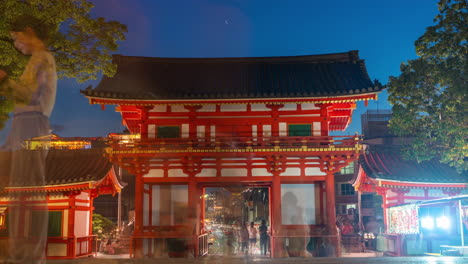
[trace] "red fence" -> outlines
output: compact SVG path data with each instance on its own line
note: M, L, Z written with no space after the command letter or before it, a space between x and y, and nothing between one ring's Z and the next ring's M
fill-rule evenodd
M328 136L326 137L312 136L306 137L219 137L197 138L180 138L158 139L127 139L110 139L110 145L114 151L133 149L136 150L149 150L170 151L179 152L177 151L198 150L202 151L205 150L214 151L219 150L242 149L249 151L269 150L280 149L294 150L327 149L332 148L338 150L349 150L349 148L355 148L361 141L360 136Z

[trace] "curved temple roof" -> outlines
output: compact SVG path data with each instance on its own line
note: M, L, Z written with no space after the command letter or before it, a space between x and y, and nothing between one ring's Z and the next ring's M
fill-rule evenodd
M381 85L370 80L363 60L359 59L358 51L319 55L277 57L223 58L165 58L135 57L119 55L114 55L113 60L117 65L117 72L114 77L104 77L95 89L88 88L81 91L85 96L96 98L133 100L220 99L286 98L350 96L377 92L383 89Z
M110 173L114 176L112 164L103 156L103 149L88 149L84 150L49 150L46 162L46 175L45 184L32 180L31 182L17 181L8 182L10 170L11 153L7 152L0 152L0 178L2 187L19 187L38 186L47 188L51 186L67 188L73 185L86 183L85 186L91 187L90 183L96 184L106 178ZM35 152L30 150L21 150L25 152Z
M369 177L380 180L393 181L412 183L464 183L468 185L468 174L465 172L460 174L453 168L434 160L421 162L404 160L399 154L392 151L374 151L364 154L360 158L360 163L365 172Z

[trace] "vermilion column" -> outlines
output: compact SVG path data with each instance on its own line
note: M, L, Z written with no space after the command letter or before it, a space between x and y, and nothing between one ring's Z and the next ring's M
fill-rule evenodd
M75 225L76 204L76 194L75 192L71 192L68 194L69 198L68 223L68 238L74 240L68 240L71 241L68 245L68 256L71 257L75 257L76 251L76 243L74 239L75 237L74 227Z
M327 222L329 233L332 237L332 243L334 244L336 251L336 256L340 256L341 251L340 248L340 244L338 240L337 228L336 225L335 197L334 174L329 172L326 177L326 196L327 206L326 210L327 216Z
M140 130L141 139L145 140L148 139L148 110L145 108L141 108L140 111L141 111Z
M196 257L198 250L198 241L199 229L200 215L199 210L201 209L199 204L199 200L200 200L196 182L194 178L194 175L190 175L190 180L188 186L188 192L189 196L188 205L188 220L187 222L189 234L188 234L191 238L189 242L189 249Z
M135 175L135 218L134 225L133 242L133 246L134 256L137 258L142 257L143 253L142 245L143 245L141 237L143 229L143 194L144 196L143 175Z
M320 116L322 120L321 123L321 136L328 136L329 134L329 127L330 121L329 112L328 110L331 105L329 104L321 104L319 106L321 110L321 116Z
M281 232L281 185L279 173L275 172L273 178L271 189L271 205L270 203L271 211L271 217L272 215L271 224L271 234L272 232L271 241L271 247L272 257L281 257L284 255L283 248L283 241L281 237L278 237L284 232Z

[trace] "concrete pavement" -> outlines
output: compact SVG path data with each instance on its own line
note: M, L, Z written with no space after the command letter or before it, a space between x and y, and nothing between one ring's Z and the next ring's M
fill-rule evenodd
M306 264L310 263L319 264L343 264L347 263L356 264L439 264L468 264L468 257L378 257L370 258L366 257L330 258L278 258L272 259L264 257L232 257L208 256L196 259L172 258L135 259L85 258L87 259L63 260L48 260L46 264L147 264L151 263L164 264L236 264L254 263L257 264L267 263L282 264Z

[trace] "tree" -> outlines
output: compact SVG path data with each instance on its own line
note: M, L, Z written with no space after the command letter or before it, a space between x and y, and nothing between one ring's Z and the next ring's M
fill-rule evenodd
M117 42L125 40L126 26L116 21L106 21L103 17L94 18L89 14L94 5L86 0L0 0L0 69L6 70L11 78L17 78L22 72L28 59L14 49L7 25L17 17L24 14L32 15L42 20L47 26L49 38L47 42L49 48L53 53L56 60L59 77L71 77L81 82L97 78L101 74L112 76L115 72L116 66L112 64L112 54L118 47ZM6 94L0 96L0 130L12 108L13 104Z
M415 43L418 58L401 64L401 75L397 77L390 77L388 85L390 102L393 106L393 116L390 122L390 127L395 135L413 137L412 143L403 149L404 156L408 159L414 159L418 162L435 158L454 167L460 172L467 170L468 150L467 137L468 130L467 113L468 105L466 100L468 64L468 23L467 0L440 0L438 5L440 13L434 19L435 25L428 27L426 31Z
M110 234L111 233L115 230L116 226L112 221L105 217L99 214L93 213L92 220L92 224L93 234L98 235Z

